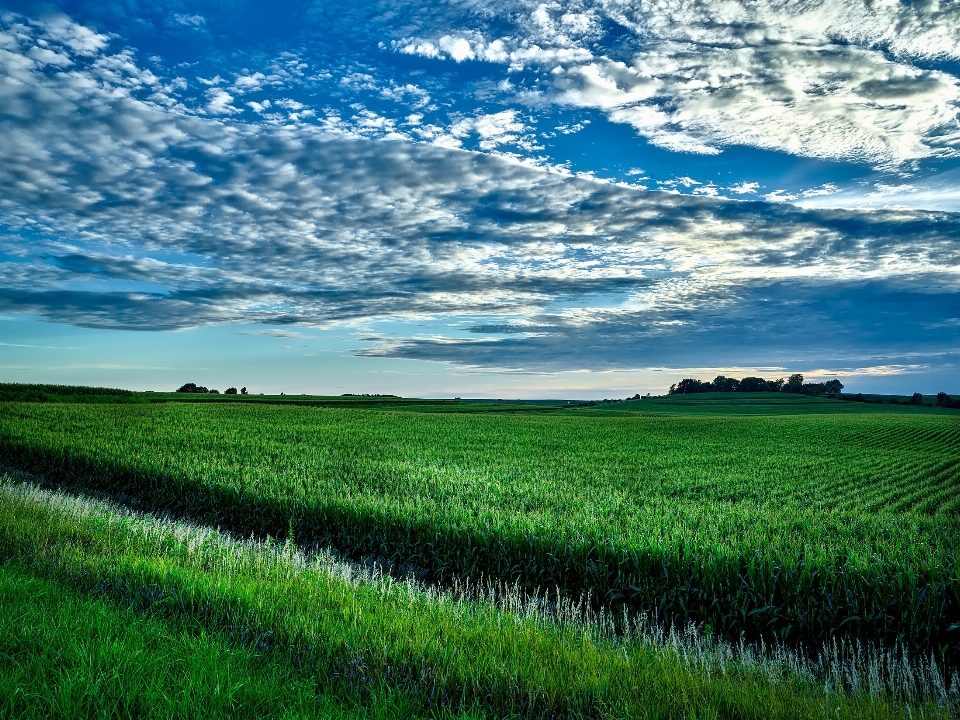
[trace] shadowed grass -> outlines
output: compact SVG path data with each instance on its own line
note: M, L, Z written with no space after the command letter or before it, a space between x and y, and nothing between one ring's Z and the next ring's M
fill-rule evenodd
M234 719L324 718L331 720L389 720L419 717L410 710L417 705L398 693L374 693L349 701L340 686L340 698L313 678L293 669L290 664L248 645L232 644L189 619L171 623L155 615L148 616L100 597L91 597L39 576L27 567L10 563L0 566L0 717L27 719L34 718L173 718Z

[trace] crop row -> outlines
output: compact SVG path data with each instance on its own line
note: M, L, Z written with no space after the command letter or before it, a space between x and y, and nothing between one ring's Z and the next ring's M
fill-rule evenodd
M353 559L373 556L439 579L496 577L530 588L557 588L570 595L587 594L599 605L624 605L679 622L695 621L728 638L769 638L813 648L838 635L943 654L957 662L960 636L960 539L954 507L957 474L956 419L942 416L846 415L757 418L667 418L467 417L336 410L223 406L48 406L7 404L0 408L0 457L6 464L45 476L50 482L106 492L246 534L285 536L292 531L297 542L332 546ZM892 451L885 446L891 436L909 440Z

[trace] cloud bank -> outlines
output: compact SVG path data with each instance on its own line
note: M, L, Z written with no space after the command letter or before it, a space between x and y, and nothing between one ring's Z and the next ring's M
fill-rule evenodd
M399 140L373 141L329 124L248 124L183 106L175 83L142 68L130 50L113 51L109 39L58 16L36 21L5 14L0 27L0 303L0 311L36 313L53 321L89 327L167 330L221 323L319 327L336 323L368 323L387 319L484 317L466 332L450 331L439 337L373 335L364 354L438 360L476 366L563 369L679 364L690 367L709 356L764 365L800 351L838 360L955 354L960 336L960 218L953 214L912 211L805 210L791 205L664 193L535 167L512 158ZM492 142L524 128L514 113L502 113L468 126ZM588 20L558 20L588 34Z

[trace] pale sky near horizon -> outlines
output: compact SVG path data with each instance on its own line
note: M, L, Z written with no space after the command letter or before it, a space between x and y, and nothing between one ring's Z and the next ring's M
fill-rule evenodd
M839 377L850 391L960 392L960 3L921 1L582 0L575 2L461 0L235 1L128 0L46 3L0 0L0 381L78 383L168 391L187 381L219 388L247 385L254 392L375 392L423 396L588 398L662 392L682 376Z

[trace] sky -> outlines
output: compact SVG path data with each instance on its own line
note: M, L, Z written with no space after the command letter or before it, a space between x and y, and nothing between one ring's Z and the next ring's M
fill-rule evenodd
M932 0L578 0L296 0L268 3L243 0L78 0L56 4L0 0L0 382L50 382L171 391L185 382L271 393L389 393L410 396L598 398L662 392L681 377L741 376L839 378L850 392L960 392L960 3Z

